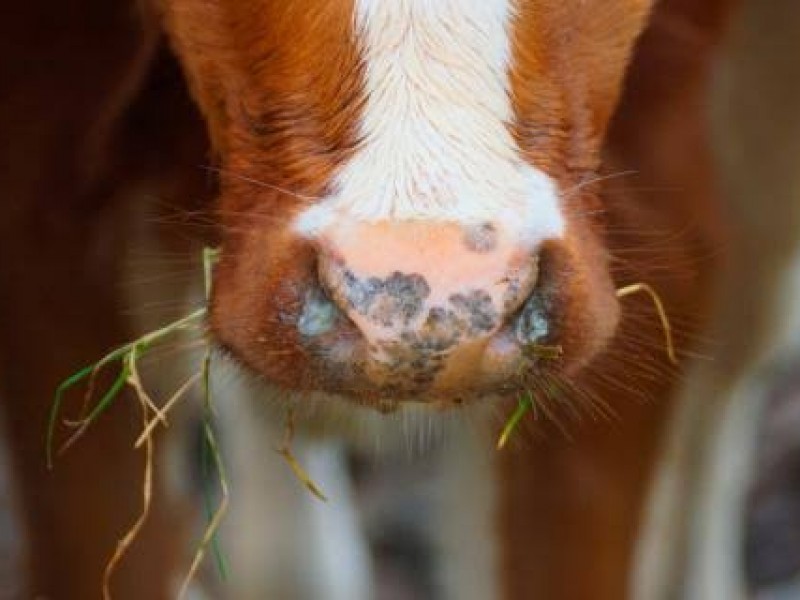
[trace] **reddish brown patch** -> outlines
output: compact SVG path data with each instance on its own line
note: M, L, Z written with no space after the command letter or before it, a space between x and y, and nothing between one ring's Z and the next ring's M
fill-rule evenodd
M515 118L512 131L525 159L554 178L559 183L567 225L565 239L547 244L552 258L548 276L557 280L556 322L558 341L565 349L563 362L568 373L573 373L603 349L616 328L618 308L608 264L608 255L603 237L602 203L590 181L597 177L601 162L601 149L606 128L620 92L620 84L630 57L631 48L645 23L650 2L635 0L596 2L535 0L520 3L512 34L511 94Z
M663 429L668 418L669 398L678 379L668 361L657 316L646 298L625 300L615 337L600 357L569 382L553 381L556 398L549 403L561 423L540 426L538 440L524 451L504 454L499 459L503 480L499 523L503 538L502 597L525 598L616 600L627 598L638 528ZM712 54L734 2L663 1L635 52L621 102L606 135L606 121L622 86L617 71L609 73L615 53L591 51L583 76L610 77L610 87L598 97L588 134L573 138L569 128L559 130L560 152L577 173L594 171L598 155L573 150L600 144L606 172L635 171L635 186L621 179L586 189L598 194L595 205L603 209L611 271L618 285L644 280L659 291L676 330L679 355L691 349L707 318L707 303L719 263L710 258L719 254L721 216L716 205L704 103ZM619 70L627 60L627 46L635 37L635 27L615 47ZM568 413L582 406L581 414L614 414L614 424L606 418L576 420ZM701 41L687 48L680 33L689 30ZM580 64L581 52L564 54L570 64ZM625 30L626 16L615 11L622 25L614 30ZM556 31L573 40L582 36L565 33L563 25ZM582 140L577 145L564 143L565 138ZM634 4L614 1L614 7ZM662 189L676 190L665 197ZM562 427L572 438L565 441Z
M530 0L520 3L512 35L511 91L515 117L512 129L521 149L528 160L556 178L563 184L580 183L584 177L593 175L601 163L599 153L607 125L620 93L620 84L630 57L631 49L645 23L650 4L647 0L607 0L603 2L576 0Z
M304 390L317 384L316 375L307 371L307 352L298 346L293 317L306 288L315 282L315 258L310 247L286 230L291 219L301 209L325 193L335 168L343 163L357 142L354 129L361 104L361 67L352 29L354 7L351 1L323 2L316 0L207 3L196 0L164 2L166 23L197 100L204 112L221 165L222 192L219 205L224 251L215 276L217 282L212 323L220 341L244 362L277 383Z

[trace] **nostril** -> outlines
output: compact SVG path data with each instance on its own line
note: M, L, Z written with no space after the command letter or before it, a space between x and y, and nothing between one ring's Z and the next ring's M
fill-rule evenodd
M522 345L526 345L540 343L546 339L550 333L550 325L548 317L548 307L543 294L536 289L526 302L518 315L515 325L515 332L518 342Z
M323 335L333 329L341 315L339 310L321 288L314 286L306 292L303 305L302 311L297 320L297 329L302 336L312 337Z
M517 314L512 324L517 342L524 347L533 344L544 344L554 335L553 326L554 302L556 295L555 258L553 251L544 248L538 255L538 272L535 286Z

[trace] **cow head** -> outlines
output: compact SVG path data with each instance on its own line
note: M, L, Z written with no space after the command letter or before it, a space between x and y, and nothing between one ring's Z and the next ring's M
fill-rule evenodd
M444 406L497 393L514 393L528 379L553 370L569 377L605 347L616 328L619 313L602 238L602 204L593 191L606 127L615 105L631 48L646 19L649 0L160 0L165 22L194 95L205 116L221 171L222 256L216 270L211 324L217 340L234 357L268 381L288 389L325 391L368 405L412 399Z

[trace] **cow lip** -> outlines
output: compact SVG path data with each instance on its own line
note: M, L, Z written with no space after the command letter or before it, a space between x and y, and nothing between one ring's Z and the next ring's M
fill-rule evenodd
M525 358L519 348L512 343L513 333L506 327L487 343L486 362L482 368L497 373L488 380L471 382L456 388L408 383L401 385L382 385L378 382L367 380L364 374L351 372L325 388L303 385L302 381L278 380L261 369L236 348L217 340L213 343L217 351L251 380L284 391L288 397L301 397L305 395L335 399L346 405L368 408L383 414L391 414L407 407L426 407L435 412L494 402L500 399L516 398L525 390L520 374L522 370L535 373L544 369L549 370L549 366ZM363 353L365 347L348 339L349 352L341 358L345 363L335 363L322 366L323 371L342 372L342 365L350 362L352 349L360 346ZM495 371L492 365L498 361L505 366ZM320 368L318 363L312 369Z

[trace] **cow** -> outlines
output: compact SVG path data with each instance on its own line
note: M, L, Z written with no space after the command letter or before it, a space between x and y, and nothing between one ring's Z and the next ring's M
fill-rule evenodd
M486 590L495 598L627 598L640 521L675 385L706 324L725 220L717 202L704 102L718 45L735 3L731 0L516 0L333 0L163 0L104 2L85 0L57 9L41 1L28 2L3 24L2 153L4 196L0 243L6 262L0 272L0 362L5 428L27 540L26 597L97 598L108 557L140 504L128 485L142 462L130 449L138 422L123 402L50 473L44 466L42 438L53 390L63 377L131 335L118 307L124 245L142 188L200 205L214 196L210 240L219 247L208 325L221 355L302 410L399 415L411 410L436 416L475 410L497 429L525 395L541 413L535 442L484 455L494 487L490 524L497 547ZM191 518L162 484L148 524L114 577L115 598L171 598L187 553ZM617 290L644 283L665 310L675 338L666 343L663 319L647 294L621 297Z

